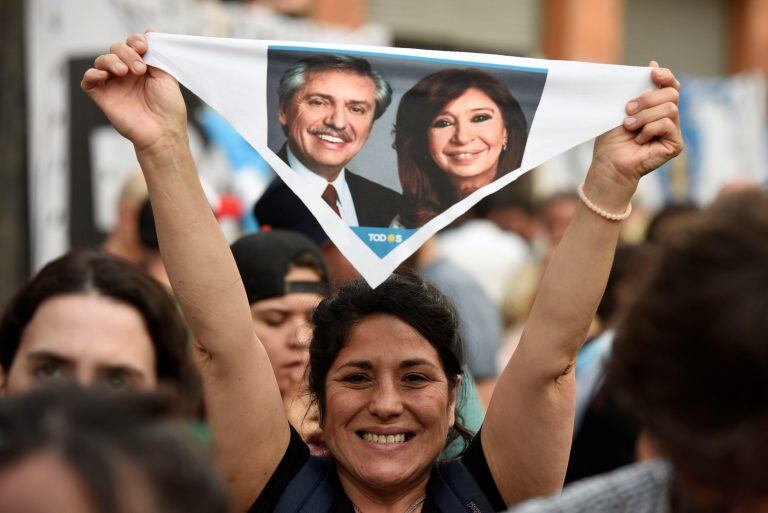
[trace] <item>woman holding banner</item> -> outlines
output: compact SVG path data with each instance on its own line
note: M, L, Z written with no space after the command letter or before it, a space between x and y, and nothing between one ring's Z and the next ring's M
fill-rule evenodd
M320 304L313 318L316 326L310 352L310 385L320 408L324 437L332 456L332 464L311 457L287 420L267 354L253 332L247 298L231 253L204 197L188 146L185 107L176 80L161 70L147 67L140 56L148 49L144 35L135 35L96 59L95 66L85 73L82 86L120 132L133 142L148 184L157 223L160 246L174 290L199 343L210 424L214 434L218 463L228 482L235 511L287 511L376 512L497 511L522 500L560 489L567 463L572 427L574 388L573 364L606 283L622 219L631 199L640 178L682 151L676 104L679 84L669 70L653 69L653 81L660 87L630 102L624 125L604 134L597 140L594 160L582 189L585 199L548 268L518 349L498 381L483 427L462 458L446 465L435 461L451 433L458 430L455 412L456 392L461 381L454 315L441 296L414 278L394 276L374 291L361 282L353 283Z
M520 105L507 88L493 76L478 68L464 69L447 69L426 76L403 95L397 110L394 146L397 152L398 172L403 190L403 200L398 222L406 228L415 228L421 226L464 197L520 166L528 134L527 122Z

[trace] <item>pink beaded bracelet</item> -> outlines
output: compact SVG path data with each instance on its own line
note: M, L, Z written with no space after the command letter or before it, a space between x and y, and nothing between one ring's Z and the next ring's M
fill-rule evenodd
M632 211L632 204L628 204L626 211L620 214L612 214L600 208L590 201L586 196L583 189L584 183L582 182L577 188L579 197L584 204L592 211L600 216L612 221L622 221L628 218Z

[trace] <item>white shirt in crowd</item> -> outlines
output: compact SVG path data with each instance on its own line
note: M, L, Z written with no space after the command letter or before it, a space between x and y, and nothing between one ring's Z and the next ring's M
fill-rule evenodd
M501 306L508 286L517 276L530 259L530 251L526 242L518 235L503 230L490 221L483 219L473 219L456 228L446 231L438 237L439 253L472 276L480 285L497 306Z
M338 195L338 205L340 214L343 221L349 226L357 226L359 225L351 193L345 178L345 169L342 169L334 181L329 183L335 188ZM288 146L287 150L288 164L294 171L306 181L312 194L321 197L329 182L323 177L307 168L291 151Z

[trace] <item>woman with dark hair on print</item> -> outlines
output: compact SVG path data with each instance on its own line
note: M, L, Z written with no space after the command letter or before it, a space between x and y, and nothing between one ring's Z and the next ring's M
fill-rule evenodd
M528 134L527 122L519 103L505 86L487 72L474 68L464 69L447 69L426 76L405 93L400 102L396 117L394 148L397 152L398 172L403 191L403 200L398 222L408 228L420 227L458 201L520 166Z

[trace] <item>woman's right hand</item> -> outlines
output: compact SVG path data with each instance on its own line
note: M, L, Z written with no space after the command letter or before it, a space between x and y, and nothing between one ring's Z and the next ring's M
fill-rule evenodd
M132 141L138 153L166 140L186 140L186 108L177 82L173 77L160 69L147 66L141 56L149 49L145 34L134 34L125 41L110 46L110 53L97 57L92 68L86 71L80 87L90 96L106 115L114 127L125 137Z

